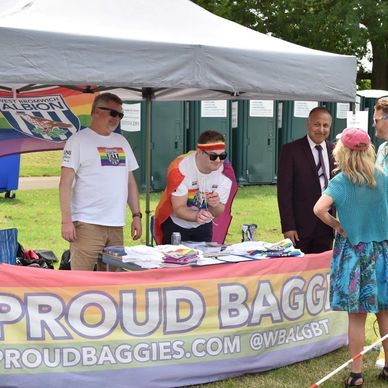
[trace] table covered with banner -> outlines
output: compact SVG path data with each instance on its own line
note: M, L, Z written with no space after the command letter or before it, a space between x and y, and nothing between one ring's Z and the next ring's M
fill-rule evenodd
M329 272L331 251L322 254L195 267L167 268L133 272L106 272L54 271L0 264L0 362L1 386L24 387L52 386L67 387L74 383L82 384L82 388L106 386L119 387L172 387L209 382L248 373L264 371L322 355L347 344L347 316L343 313L330 311L329 302Z

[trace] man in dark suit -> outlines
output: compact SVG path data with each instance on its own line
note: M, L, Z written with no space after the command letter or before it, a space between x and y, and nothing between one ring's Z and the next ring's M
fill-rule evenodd
M305 253L317 253L332 249L334 235L333 230L318 219L313 212L313 207L327 185L327 181L331 178L334 167L332 152L334 145L326 140L330 133L332 118L329 112L324 107L315 107L310 113L307 122L307 135L283 146L280 157L278 170L277 187L278 204L280 215L282 231L285 238L291 239L295 246Z

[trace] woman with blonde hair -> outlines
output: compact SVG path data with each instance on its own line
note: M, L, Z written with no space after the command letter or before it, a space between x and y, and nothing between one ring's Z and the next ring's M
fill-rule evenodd
M349 322L348 328L349 350L352 358L363 350L365 338L365 324L367 313L375 313L377 318L381 337L388 333L388 178L375 163L375 152L369 136L365 131L357 128L346 128L342 133L332 153L337 163L336 174L314 207L314 214L337 232L334 245L330 276L330 302L332 310L348 312ZM351 373L345 382L345 387L360 386L364 383L362 372L362 357L353 361ZM385 355L385 366L379 375L379 379L388 381L388 339L383 344ZM339 220L331 216L328 210L335 204Z

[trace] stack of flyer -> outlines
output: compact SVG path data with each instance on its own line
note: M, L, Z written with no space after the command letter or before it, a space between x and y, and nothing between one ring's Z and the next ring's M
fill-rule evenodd
M286 257L303 256L302 252L298 249L294 248L292 241L289 239L285 239L278 242L270 244L271 243L264 244L262 249L256 250L251 250L246 252L251 256L259 255L263 255L267 257Z
M263 259L275 257L290 257L303 256L303 252L301 250L294 248L291 239L286 239L273 243L258 241L248 241L232 245L226 248L225 252L234 255L238 255L246 257L252 259Z
M176 247L178 248L163 251L164 257L162 262L169 264L182 265L186 265L195 264L198 260L198 253L196 250L186 247Z

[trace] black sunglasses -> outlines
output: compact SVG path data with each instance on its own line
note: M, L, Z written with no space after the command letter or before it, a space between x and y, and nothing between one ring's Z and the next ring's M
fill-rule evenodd
M226 159L227 157L227 152L224 152L220 154L212 153L208 153L207 151L203 150L202 151L208 156L211 161L216 161L218 157L221 161Z
M109 111L110 115L111 116L115 118L115 117L119 117L120 119L120 120L124 117L124 113L117 111L116 110L105 107L97 107L97 108L102 110Z

